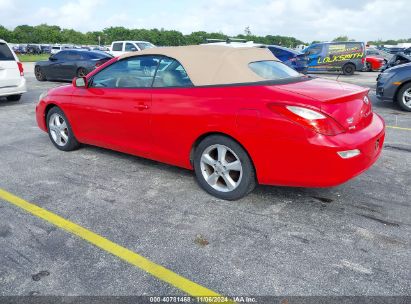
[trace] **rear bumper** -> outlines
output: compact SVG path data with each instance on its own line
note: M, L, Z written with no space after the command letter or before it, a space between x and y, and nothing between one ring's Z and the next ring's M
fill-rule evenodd
M26 83L26 81L24 77L21 77L20 83L16 86L4 87L0 87L0 96L6 96L23 94L23 93L27 92Z
M326 136L318 134L307 137L307 141L302 143L293 142L289 143L289 147L279 154L277 153L276 158L269 162L263 168L257 168L258 179L261 184L306 187L329 187L341 184L360 174L369 168L378 158L382 150L385 134L385 124L381 117L374 113L371 124L364 129L351 133L345 133L334 136ZM340 157L337 152L352 150L359 149L360 155L347 159Z

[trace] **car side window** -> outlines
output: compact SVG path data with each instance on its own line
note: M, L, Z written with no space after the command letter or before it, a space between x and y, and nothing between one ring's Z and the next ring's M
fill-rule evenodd
M137 51L137 49L134 44L130 43L126 43L125 47L125 51L128 52Z
M54 55L53 54L53 58L59 60L63 60L67 59L67 51L61 51L59 52Z
M78 52L70 51L68 52L67 53L67 57L66 55L67 60L71 60L74 61L83 59L82 58L81 56Z
M122 51L123 44L122 42L120 43L114 43L113 46L112 51Z
M192 87L193 85L188 75L183 67L177 60L167 57L163 57L161 60L155 76L155 79L153 83L153 87L159 88L170 87Z
M128 58L115 62L95 75L91 80L90 87L99 88L148 88L152 86L154 76L160 61L160 56L137 56Z
M322 51L322 46L320 45L316 46L315 46L308 49L306 53L308 53L310 55L317 55L321 53Z

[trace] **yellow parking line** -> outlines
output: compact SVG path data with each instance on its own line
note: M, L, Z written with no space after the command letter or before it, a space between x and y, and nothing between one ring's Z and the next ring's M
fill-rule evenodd
M411 128L400 127L396 126L386 126L386 128L396 129L401 130L411 131Z
M36 216L47 221L56 226L85 240L94 245L145 271L155 277L181 290L187 294L194 297L205 296L215 296L222 297L219 294L185 278L162 266L153 262L146 258L101 236L89 230L59 216L36 205L26 201L0 188L0 198Z

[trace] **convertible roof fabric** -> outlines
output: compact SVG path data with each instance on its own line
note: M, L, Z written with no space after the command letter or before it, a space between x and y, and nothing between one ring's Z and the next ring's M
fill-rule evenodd
M267 48L258 48L250 47L238 48L222 46L208 45L197 45L195 46L163 47L147 49L137 52L128 53L120 56L120 60L126 58L141 55L161 55L173 58L179 61L183 66L194 86L215 85L255 82L267 80L254 73L247 65L252 62L270 60L279 61Z

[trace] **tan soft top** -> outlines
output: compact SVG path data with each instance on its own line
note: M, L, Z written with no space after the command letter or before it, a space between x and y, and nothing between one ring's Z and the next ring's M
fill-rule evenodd
M251 47L237 48L223 46L203 45L196 46L163 47L147 49L137 52L128 53L120 56L120 59L141 55L162 55L176 59L182 64L191 80L195 86L242 83L262 81L267 80L254 73L247 65L252 62L268 60L278 60L267 48L255 48Z

